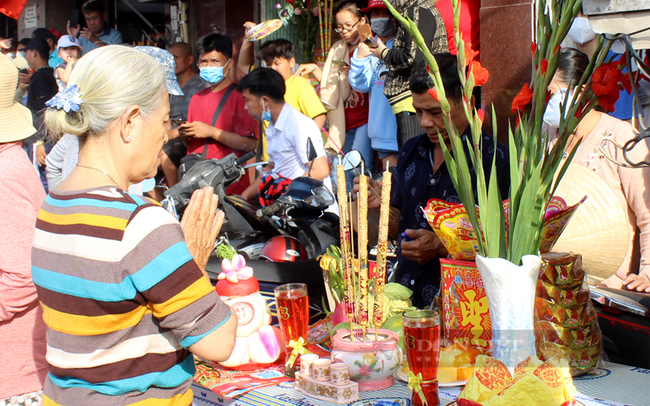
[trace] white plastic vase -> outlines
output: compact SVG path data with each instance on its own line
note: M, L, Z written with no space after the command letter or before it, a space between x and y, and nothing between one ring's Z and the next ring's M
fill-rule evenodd
M476 264L483 281L489 304L492 327L492 345L493 357L501 361L514 373L514 368L529 356L536 354L534 328L534 314L535 292L541 264L540 256L528 255L522 257L522 265L518 266L502 258L486 258L476 255Z

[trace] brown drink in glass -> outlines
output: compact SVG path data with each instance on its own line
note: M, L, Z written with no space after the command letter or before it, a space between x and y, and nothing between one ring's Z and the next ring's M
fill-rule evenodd
M285 343L285 349L287 360L293 350L288 346L291 340L297 340L301 337L306 340L308 331L309 313L309 308L307 290L306 284L298 283L280 285L274 289L278 319ZM293 377L295 370L296 363L294 368L285 368L285 375Z
M422 380L421 387L428 406L436 406L440 404L438 390L437 374L440 345L440 323L438 313L430 310L417 310L404 313L403 318L404 345L409 366L414 375L422 374ZM420 406L424 404L419 394L414 391L412 395L411 404L415 406Z

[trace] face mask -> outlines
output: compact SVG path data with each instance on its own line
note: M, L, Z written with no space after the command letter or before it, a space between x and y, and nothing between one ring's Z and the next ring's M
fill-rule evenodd
M264 109L261 115L261 120L271 122L272 120L270 109L270 108L267 103L262 102L264 103L263 108ZM267 109L268 107L268 111Z
M562 110L561 103L563 103L568 89L561 89L553 95L550 99L547 105L545 112L543 116L543 121L553 128L559 128L560 124L560 119L562 114ZM567 103L570 104L575 92L571 92L568 99ZM566 106L567 111L571 107Z
M8 58L13 60L15 57L15 53L11 52L6 54L5 54Z
M394 34L397 29L397 23L395 19L386 17L388 18L375 18L371 20L371 27L372 31L376 33L379 36L390 36Z
M568 32L568 36L576 43L581 45L586 43L592 40L596 36L596 32L590 26L587 18L583 17L577 17L574 21Z
M209 67L200 68L200 77L210 84L215 85L219 83L223 80L224 76L224 68L229 64L229 60L224 67L215 67L207 66Z
M26 58L26 52L24 51L20 51L18 52L17 53L17 57L21 57Z

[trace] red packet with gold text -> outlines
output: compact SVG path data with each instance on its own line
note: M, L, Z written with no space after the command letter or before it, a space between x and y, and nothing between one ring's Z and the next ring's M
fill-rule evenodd
M476 348L483 354L487 354L490 349L490 342L492 334L488 302L482 279L474 262L449 259L441 259L442 282L441 280L442 313L446 346L458 343Z

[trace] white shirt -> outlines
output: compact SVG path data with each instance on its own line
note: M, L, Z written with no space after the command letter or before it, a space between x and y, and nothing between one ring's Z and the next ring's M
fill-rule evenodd
M287 103L285 103L276 121L270 123L266 131L267 145L267 153L271 162L275 164L273 172L290 179L294 179L303 175L308 171L309 167L307 140L311 139L318 158L326 155L320 130L314 121L301 113ZM332 184L329 176L322 180L325 186L332 192ZM327 210L338 214L338 207L336 203Z

